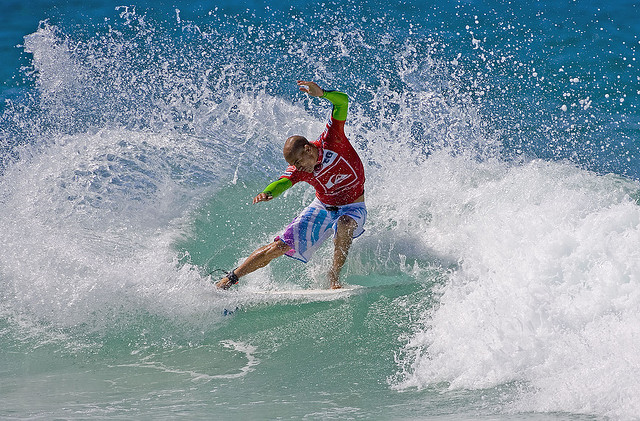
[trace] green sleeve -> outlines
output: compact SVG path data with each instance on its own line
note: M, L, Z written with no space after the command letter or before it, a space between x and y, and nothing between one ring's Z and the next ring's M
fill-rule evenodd
M276 181L268 185L262 192L270 195L274 197L278 196L291 187L292 187L292 182L288 179L283 177Z
M335 120L345 121L347 117L348 105L349 100L347 95L341 92L337 91L324 91L322 98L329 100L333 105L333 110L332 115Z

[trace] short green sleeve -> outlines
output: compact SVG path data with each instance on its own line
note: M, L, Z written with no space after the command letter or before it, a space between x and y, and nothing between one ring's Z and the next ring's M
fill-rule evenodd
M278 196L288 189L294 184L288 179L283 177L278 180L273 182L266 187L262 192L269 194L274 197Z

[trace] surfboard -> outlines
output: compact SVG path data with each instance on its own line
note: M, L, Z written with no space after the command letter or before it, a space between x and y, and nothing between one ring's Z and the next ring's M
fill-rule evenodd
M324 298L322 297L330 298L351 295L363 289L364 287L357 285L345 285L341 288L337 289L305 289L283 290L273 290L251 291L253 293L260 295L265 295L285 297L296 298L303 298L307 297L312 298Z
M235 290L231 291L221 290L215 292L218 294L227 294L231 292L237 297L246 296L250 301L254 299L262 303L265 299L269 301L274 299L277 301L293 301L297 300L310 302L317 301L330 301L345 298L363 291L365 287L358 285L345 285L339 289L308 289L278 290L274 289L268 290ZM237 312L241 307L233 304L222 310L222 316L230 316Z

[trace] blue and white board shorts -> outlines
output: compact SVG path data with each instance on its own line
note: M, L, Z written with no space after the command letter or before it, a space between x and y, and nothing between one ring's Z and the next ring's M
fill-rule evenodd
M356 221L357 225L353 233L353 238L359 237L363 232L367 214L365 203L361 202L335 207L325 205L317 198L298 215L285 230L283 234L275 238L275 241L281 240L292 248L285 254L306 263L323 242L333 233L337 233L337 220L344 214Z

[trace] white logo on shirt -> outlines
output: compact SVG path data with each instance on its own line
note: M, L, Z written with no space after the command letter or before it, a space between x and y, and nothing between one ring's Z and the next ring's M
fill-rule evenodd
M350 175L348 174L336 174L332 176L331 176L327 183L325 183L325 187L327 190L331 188L335 185L338 184L346 179L350 177Z

